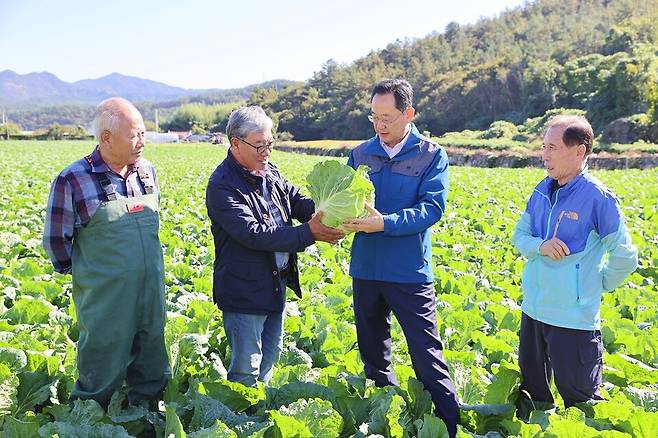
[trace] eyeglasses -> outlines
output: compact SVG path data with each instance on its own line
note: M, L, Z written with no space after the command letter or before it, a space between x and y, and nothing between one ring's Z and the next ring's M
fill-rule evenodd
M257 153L262 154L267 150L272 151L273 149L273 145L274 141L272 140L264 144L258 145L254 145L243 139L238 137L234 137L241 141L245 143L255 149Z
M368 120L372 123L376 125L381 124L385 126L388 126L398 120L404 113L404 112L399 113L396 117L389 117L385 116L379 117L372 114L368 114Z

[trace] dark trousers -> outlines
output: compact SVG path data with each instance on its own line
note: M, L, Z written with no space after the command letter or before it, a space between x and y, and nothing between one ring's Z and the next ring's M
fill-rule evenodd
M414 370L417 377L431 394L438 416L443 419L447 426L451 436L454 436L459 419L459 407L455 389L448 372L448 368L442 353L443 347L437 332L435 311L436 307L434 290L432 284L407 284L353 279L353 291L355 318L358 342L361 358L364 363L366 377L373 380L377 386L398 385L397 380L391 365L391 310L396 317L405 335Z
M554 402L550 389L551 376L554 376L556 386L567 408L579 402L590 400L602 400L599 390L602 383L602 360L603 346L600 331L577 330L553 326L533 319L523 313L521 322L519 354L519 361L522 377L521 391L525 390L533 401L552 403Z

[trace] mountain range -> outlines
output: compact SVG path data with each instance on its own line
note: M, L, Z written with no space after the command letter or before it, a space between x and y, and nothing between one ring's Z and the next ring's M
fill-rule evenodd
M86 79L73 82L67 82L48 72L36 72L25 74L19 74L11 70L0 71L0 106L7 108L22 109L37 106L70 105L94 105L106 98L119 95L135 102L164 102L182 99L192 101L194 96L211 96L214 101L232 101L235 97L247 99L256 85L233 89L188 89L172 86L156 81L114 73L95 79ZM267 86L284 86L293 82L284 80L268 81Z

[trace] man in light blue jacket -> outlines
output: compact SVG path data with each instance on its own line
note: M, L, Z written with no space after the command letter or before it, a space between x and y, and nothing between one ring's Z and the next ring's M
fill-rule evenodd
M592 150L594 134L589 122L583 116L557 116L550 121L544 138L543 157L548 176L535 187L514 233L514 245L527 259L522 281L524 295L520 335L519 360L522 375L521 394L541 406L551 405L554 401L550 391L550 382L552 375L566 407L588 400L601 400L602 366L603 347L600 330L600 309L601 293L618 288L637 267L637 249L631 242L618 201L608 188L587 172L587 159Z

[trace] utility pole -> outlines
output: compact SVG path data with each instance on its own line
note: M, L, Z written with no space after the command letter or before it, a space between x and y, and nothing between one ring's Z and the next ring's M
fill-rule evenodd
M8 126L6 118L5 113L6 112L2 111L2 125L0 125L5 127L5 136L6 140L9 140L9 126Z
M158 109L155 109L155 117L154 115L155 123L155 131L158 132L159 132L159 122L158 113Z

